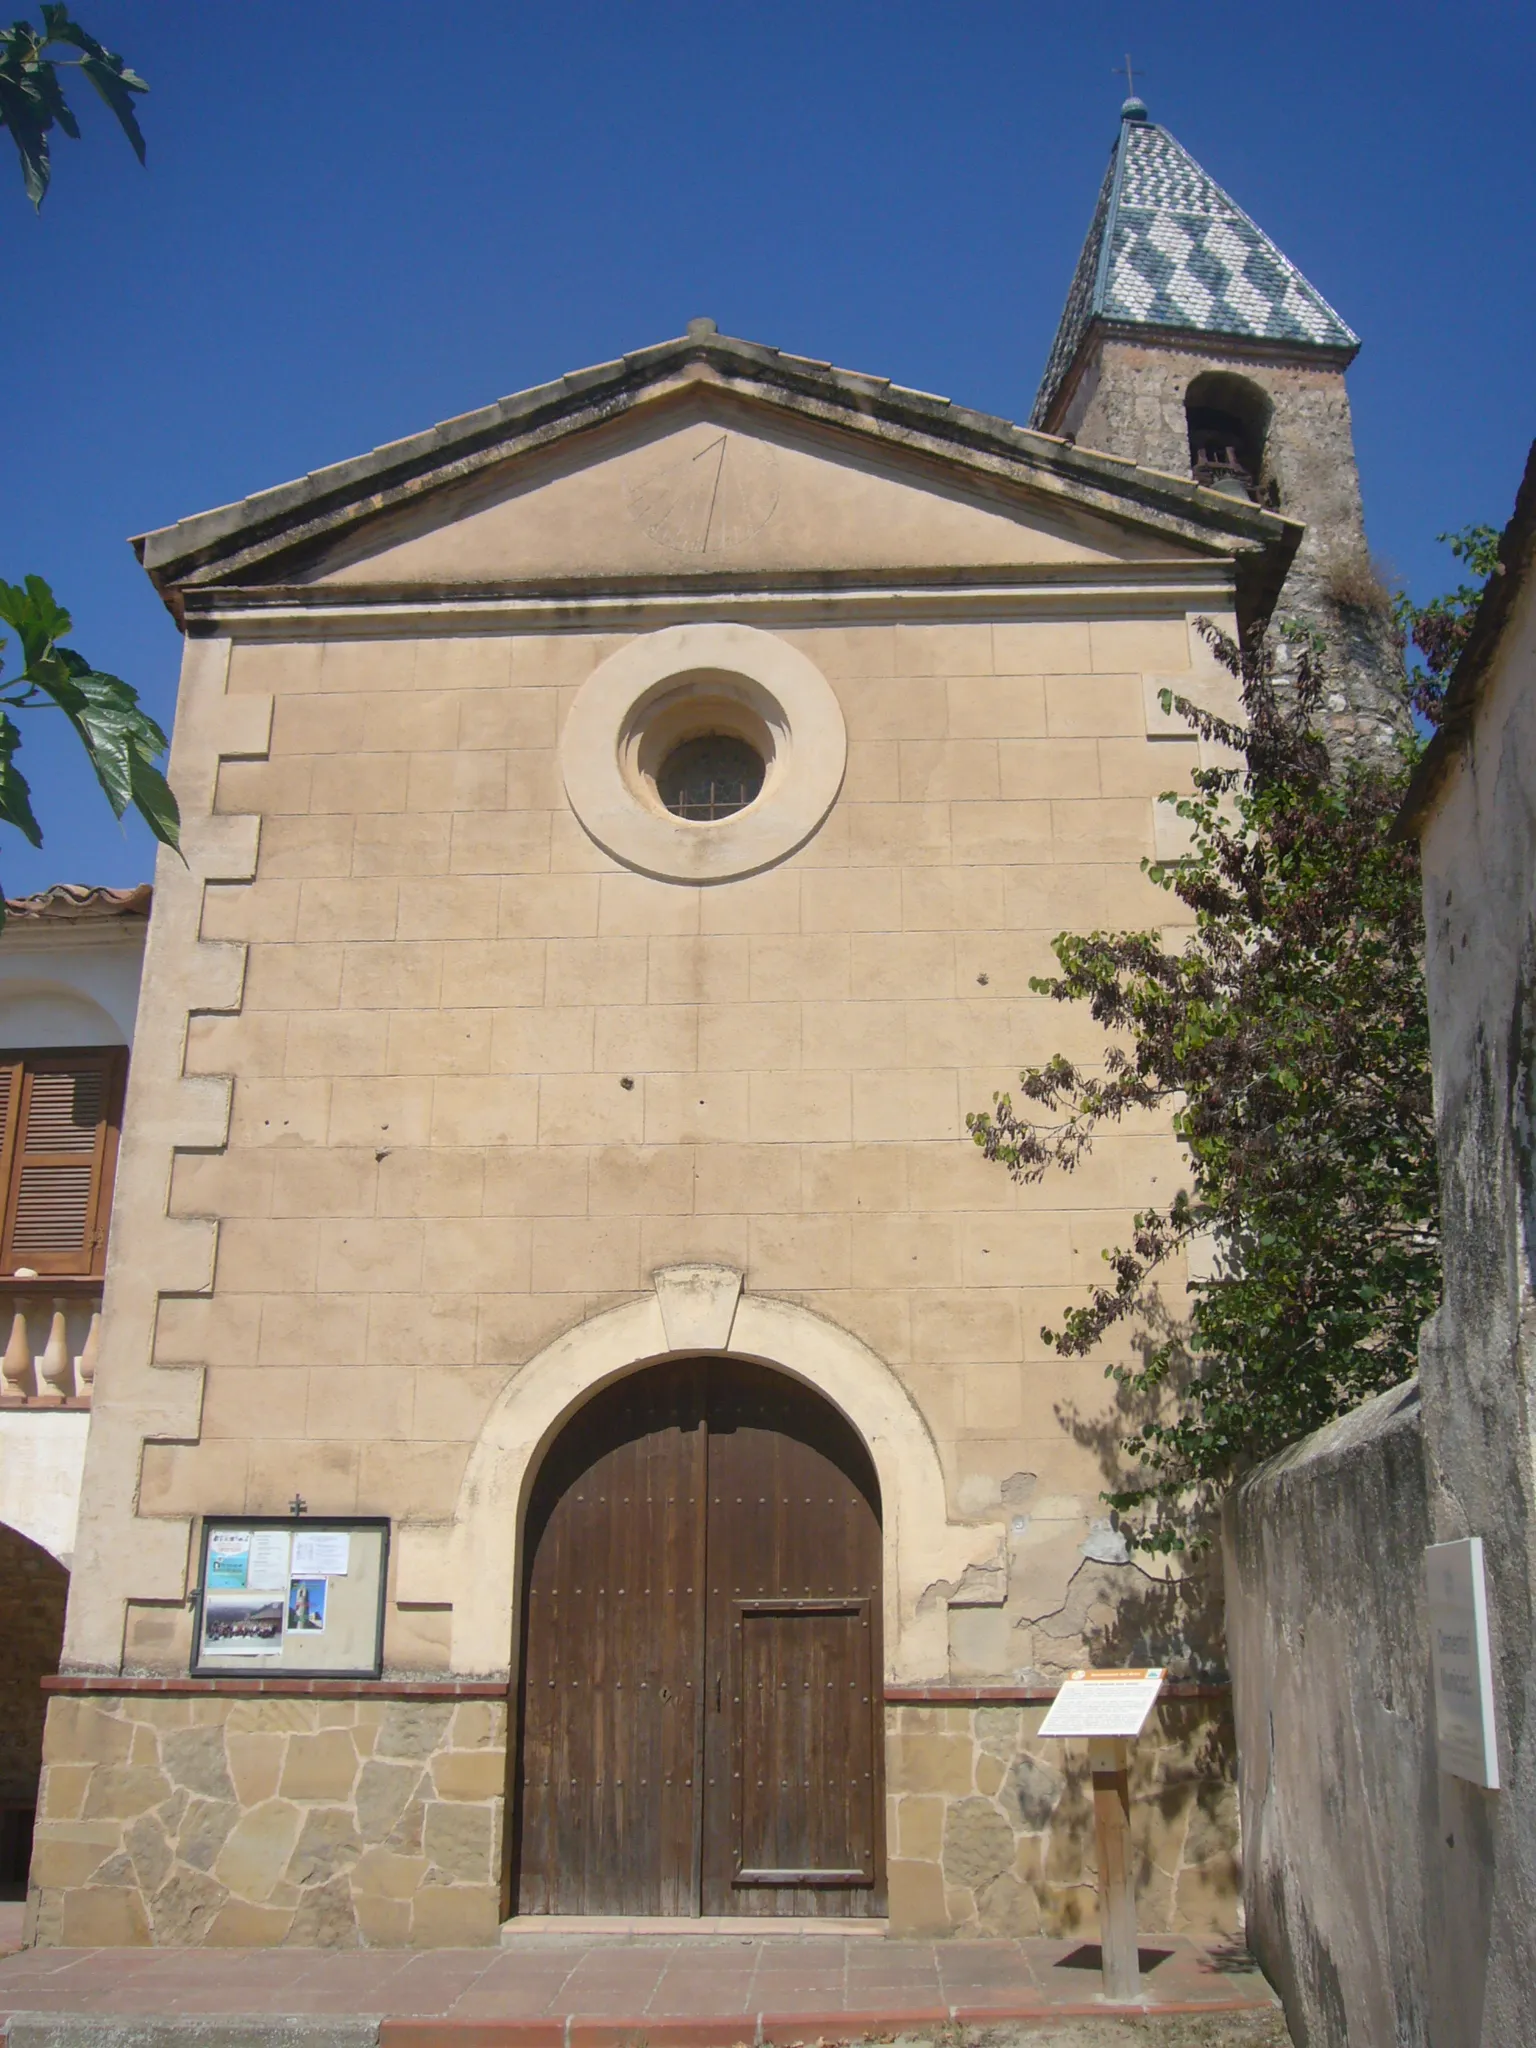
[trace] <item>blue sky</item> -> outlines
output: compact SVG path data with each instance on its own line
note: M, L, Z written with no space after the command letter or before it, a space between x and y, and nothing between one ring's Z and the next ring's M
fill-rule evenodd
M672 335L701 313L729 332L882 374L1012 418L1026 417L1116 126L1128 47L1151 109L1321 288L1366 342L1350 377L1370 534L1377 552L1422 596L1448 580L1437 531L1507 516L1531 435L1536 157L1529 144L1536 31L1528 5L1377 3L1044 7L1025 0L823 0L823 4L461 0L452 9L392 0L78 1L79 16L149 78L143 171L92 94L79 95L85 141L58 144L53 192L35 219L0 139L0 213L11 298L0 336L7 404L0 575L44 574L75 615L75 644L128 679L168 724L181 646L125 537L278 482L571 369ZM61 728L33 719L23 754L47 840L42 854L0 835L0 878L11 895L63 878L126 884L151 872L148 835L115 826Z

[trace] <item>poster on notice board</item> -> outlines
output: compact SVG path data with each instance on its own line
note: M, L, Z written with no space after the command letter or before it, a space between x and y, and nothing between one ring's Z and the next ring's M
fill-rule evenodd
M201 1540L192 1671L194 1675L378 1676L382 1669L382 1628L387 1577L389 1525L385 1518L359 1517L331 1519L207 1517Z

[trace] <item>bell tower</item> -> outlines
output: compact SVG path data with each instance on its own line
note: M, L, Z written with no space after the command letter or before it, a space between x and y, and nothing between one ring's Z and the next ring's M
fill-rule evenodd
M1305 524L1306 532L1276 609L1276 620L1296 619L1325 635L1333 683L1328 702L1329 735L1341 750L1363 757L1392 746L1408 720L1398 684L1403 669L1399 641L1366 541L1345 374L1360 340L1281 251L1133 96L1123 106L1119 131L1030 420L1042 431L1263 504Z

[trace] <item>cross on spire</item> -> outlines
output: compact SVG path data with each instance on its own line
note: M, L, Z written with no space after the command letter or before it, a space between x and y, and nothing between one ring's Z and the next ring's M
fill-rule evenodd
M1124 70L1127 86L1127 97L1132 98L1136 97L1131 56L1127 53L1124 59ZM1121 67L1114 67L1117 73Z

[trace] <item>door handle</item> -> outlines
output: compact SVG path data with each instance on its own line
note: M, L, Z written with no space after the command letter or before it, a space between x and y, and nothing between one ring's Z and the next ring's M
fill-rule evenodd
M721 1711L722 1703L722 1676L717 1673L715 1684L715 1709L717 1713Z

